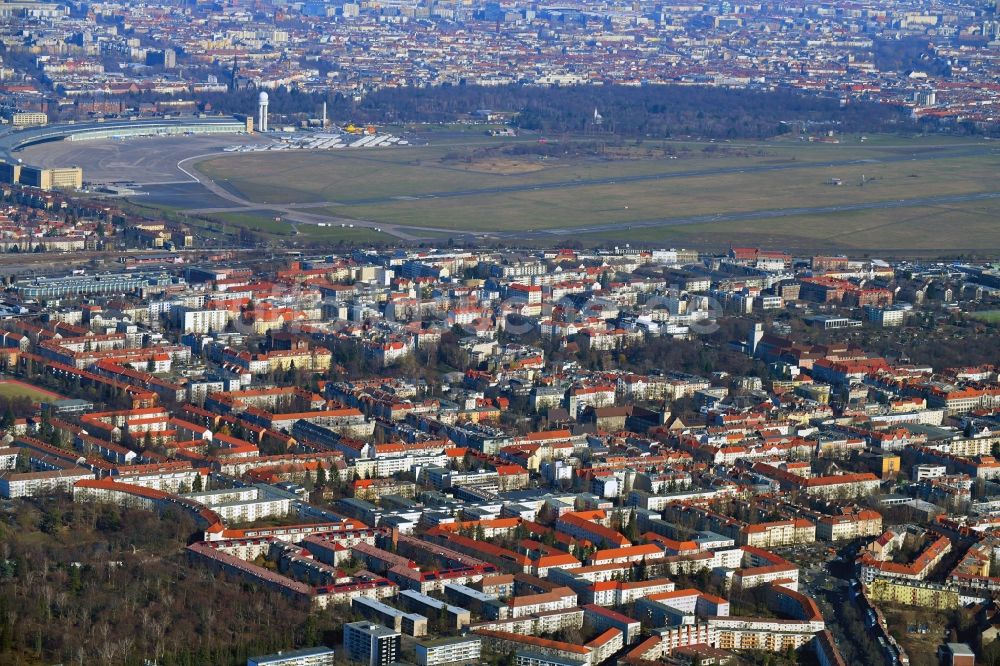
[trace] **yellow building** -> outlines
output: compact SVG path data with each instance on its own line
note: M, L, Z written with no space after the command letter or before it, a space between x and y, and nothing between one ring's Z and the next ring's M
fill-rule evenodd
M293 351L273 351L268 354L268 368L271 372L286 370L293 368L309 371L324 371L329 369L332 356L328 350L321 348L312 348L307 350Z
M22 165L18 179L19 184L44 190L59 189L81 189L83 173L81 167L52 168L46 169Z
M914 582L897 579L876 578L867 588L868 594L874 601L885 602L943 610L959 608L959 591L939 585L923 582Z
M862 457L864 463L869 470L883 479L893 478L899 474L901 467L901 460L900 456L880 450L865 453Z
M45 126L48 122L48 118L45 113L35 112L14 112L11 117L11 122L14 127L20 128L38 126Z
M795 387L795 393L823 405L829 404L831 389L830 385L819 383L803 383Z

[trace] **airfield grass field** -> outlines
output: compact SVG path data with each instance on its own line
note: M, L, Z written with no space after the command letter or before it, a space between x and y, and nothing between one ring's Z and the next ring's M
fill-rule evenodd
M621 232L604 232L574 236L580 240L596 242L606 241L647 243L664 242L685 246L727 247L733 245L756 245L820 251L825 248L843 250L913 252L924 255L939 250L974 254L1000 247L1000 199L994 200L930 206L840 212L828 214L776 217L755 220L725 221L663 227L628 229L626 239Z
M989 160L968 158L921 164L911 162L797 169L790 171L701 176L681 179L625 182L456 197L441 197L330 207L328 213L399 224L464 230L471 229L531 230L616 222L625 223L652 219L723 214L746 211L784 209L802 206L837 206L919 197L953 195L993 191L996 186L995 172L1000 165L1000 156ZM831 178L841 178L844 185L830 185Z
M276 220L275 215L253 212L240 212L238 213L216 213L208 216L208 220L221 222L225 224L280 236L293 234L293 228L286 223Z
M1000 166L1000 148L985 140L943 136L842 138L839 144L811 143L786 139L763 142L638 141L604 145L587 136L540 148L536 137L492 142L467 135L419 147L363 151L312 152L300 151L228 154L197 163L197 171L255 205L326 204L308 208L311 213L426 230L429 238L469 232L553 232L577 239L724 245L742 240L801 248L943 250L1000 248L1000 198L896 205L910 199L967 196L1000 191L995 176ZM688 219L761 213L752 219ZM318 228L307 231L319 237L339 229ZM860 204L872 206L864 210L839 210ZM585 227L615 225L592 233ZM831 210L796 213L797 208Z
M391 237L368 228L358 227L342 227L338 224L332 226L322 227L312 224L293 224L262 212L242 212L238 213L215 213L210 216L210 221L219 222L236 227L241 227L257 232L278 237L290 237L295 236L307 241L340 241L357 243L364 242L389 241Z
M493 144L444 144L417 148L345 151L294 151L227 154L198 163L197 170L246 200L264 204L310 203L328 201L344 204L365 204L373 200L396 198L405 203L407 198L461 191L567 183L567 189L579 188L578 181L612 181L625 193L631 184L616 180L703 171L710 173L683 179L712 178L718 170L747 168L794 167L793 172L810 163L822 172L824 162L892 159L937 160L942 152L955 152L974 144L914 140L912 145L824 144L786 141L767 143L722 143L651 141L616 146L603 146L588 153L566 157L531 154L537 142L507 140ZM878 167L878 163L858 164L851 172L840 175L843 167L828 167L835 175L820 174L820 185L833 176L846 181ZM562 143L596 145L587 138ZM485 152L483 148L508 148L507 153ZM800 178L812 184L816 175L808 173ZM558 149L560 144L550 144L549 149ZM960 158L953 167L963 167Z

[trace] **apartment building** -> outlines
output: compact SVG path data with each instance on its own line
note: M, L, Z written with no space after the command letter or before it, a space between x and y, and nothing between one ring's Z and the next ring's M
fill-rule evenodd
M279 652L274 654L249 658L246 666L332 666L336 663L334 650L326 647L315 647Z
M350 660L363 663L369 666L388 666L396 661L399 655L401 644L401 634L380 625L367 622L355 622L344 624L344 648L347 656Z
M478 662L481 658L482 640L476 636L463 637L443 638L431 641L417 643L415 647L416 658L418 666L437 666L447 664L472 663Z
M816 525L809 520L801 519L752 524L739 529L739 539L740 545L748 545L763 548L770 548L791 545L811 543L816 540Z
M61 468L42 471L20 473L10 470L0 473L0 496L7 498L32 497L56 493L71 493L76 482L87 479L94 479L94 474L88 470L76 467Z
M877 536L882 533L882 516L878 512L868 509L864 509L848 514L833 516L825 516L819 519L816 526L816 534L821 540L834 541L870 536Z

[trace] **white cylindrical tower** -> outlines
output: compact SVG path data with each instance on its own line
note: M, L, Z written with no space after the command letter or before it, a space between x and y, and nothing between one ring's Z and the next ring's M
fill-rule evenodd
M267 92L261 92L259 95L258 120L258 129L262 132L267 132L268 130L267 124L268 120L268 108L269 98Z

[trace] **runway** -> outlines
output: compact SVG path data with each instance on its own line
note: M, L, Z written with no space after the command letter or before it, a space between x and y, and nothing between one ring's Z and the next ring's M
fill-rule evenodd
M578 179L471 189L441 191L415 195L382 197L354 200L347 202L330 201L313 203L312 205L342 205L346 206L361 205L379 205L397 203L401 201L422 201L432 199L445 199L519 193L523 192L555 190L643 182L665 181L718 176L778 172L792 170L834 168L869 164L873 165L911 161L926 161L958 158L997 152L992 146L978 146L970 148L959 148L919 156L910 153L893 156L881 156L876 159L857 159L819 162L789 162L782 164L752 165L673 172L666 172L594 179Z
M930 206L988 200L1000 198L1000 191L958 195L950 195L828 206L746 211L723 214L654 219L630 222L554 229L531 232L504 233L490 232L489 236L501 238L561 236L660 227L678 226L719 222L744 221L785 217L815 215L857 211Z

